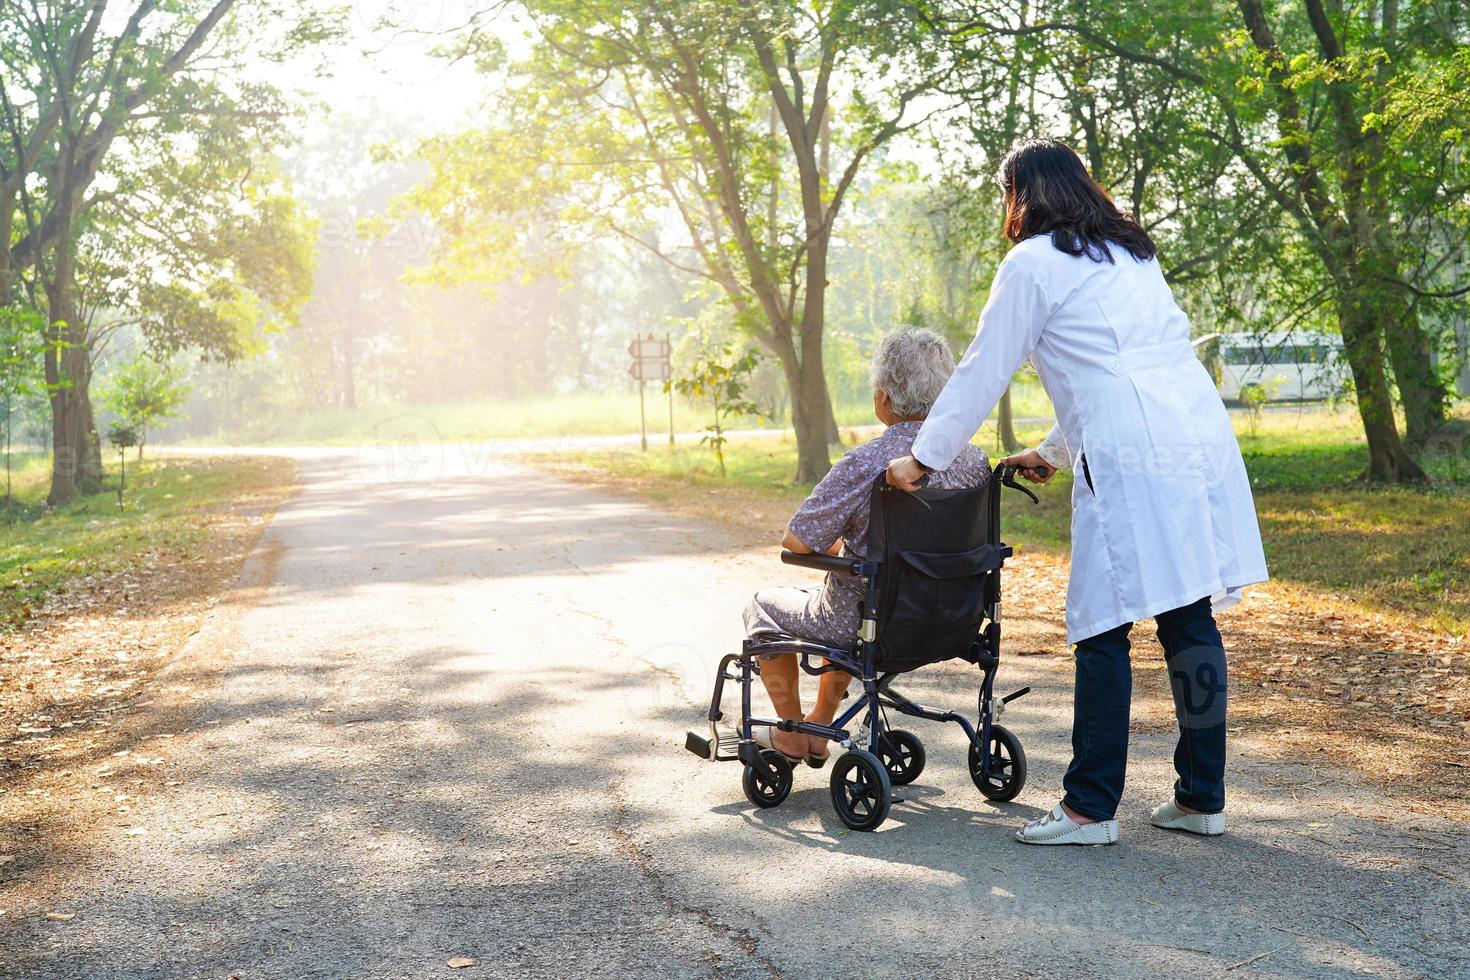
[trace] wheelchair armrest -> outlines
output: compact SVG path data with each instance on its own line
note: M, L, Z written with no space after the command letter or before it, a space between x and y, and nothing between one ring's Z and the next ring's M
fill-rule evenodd
M828 572L851 574L857 574L859 565L863 564L857 560L819 553L800 553L785 550L781 551L781 561L787 564L807 567Z

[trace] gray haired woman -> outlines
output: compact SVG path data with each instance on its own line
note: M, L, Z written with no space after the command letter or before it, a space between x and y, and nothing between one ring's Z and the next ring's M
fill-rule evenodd
M839 460L799 508L786 530L781 547L800 553L822 552L860 559L867 558L870 490L891 460L908 454L922 423L954 369L955 360L947 340L931 330L909 328L890 333L880 344L870 368L875 416L887 427L878 437L852 450ZM788 635L834 647L853 648L859 623L860 582L850 576L828 575L820 589L785 587L763 589L756 594L745 611L745 628L751 638ZM759 674L780 718L830 724L850 678L840 670L821 674L816 702L809 713L803 714L799 688L799 668L794 652L766 657ZM756 729L757 741L796 761L820 768L829 757L825 739L763 727ZM926 485L939 488L968 488L984 483L991 470L985 453L968 445L947 469L929 473Z

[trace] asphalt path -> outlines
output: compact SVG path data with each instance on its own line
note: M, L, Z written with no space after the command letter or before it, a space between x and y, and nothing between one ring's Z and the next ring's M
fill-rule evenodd
M106 831L68 866L57 902L75 918L0 923L0 975L26 978L319 977L1041 977L1470 976L1470 848L1463 826L1412 814L1386 821L1372 791L1308 768L1231 754L1230 835L1206 841L1148 827L1146 812L1169 793L1171 737L1158 729L1135 735L1120 844L1110 848L1028 848L1012 840L1015 827L1054 804L1068 753L1071 681L1051 658L1012 658L1001 666L1001 688L1034 687L1006 716L1031 758L1029 787L1013 804L989 805L969 782L959 730L918 722L930 763L876 834L847 832L831 810L825 771L801 770L785 805L757 811L741 795L739 764L703 762L682 749L685 728L699 726L718 655L738 647L741 606L761 584L815 581L686 517L546 477L503 454L425 446L296 453L299 489L278 512L244 575L264 586L232 595L195 642L224 655L224 665L194 728L174 741L170 787L139 801L131 817L147 835ZM973 710L974 673L945 665L917 674L906 690L925 701Z

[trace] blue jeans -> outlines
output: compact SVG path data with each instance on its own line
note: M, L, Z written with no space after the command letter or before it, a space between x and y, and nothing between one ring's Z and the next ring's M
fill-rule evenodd
M1157 634L1164 651L1181 733L1173 760L1178 777L1174 790L1177 803L1209 814L1223 811L1227 696L1225 652L1207 597L1196 602L1156 616ZM1113 819L1123 790L1126 770L1131 695L1130 634L1131 622L1076 643L1076 675L1074 700L1073 759L1064 778L1064 803L1076 813L1098 820Z

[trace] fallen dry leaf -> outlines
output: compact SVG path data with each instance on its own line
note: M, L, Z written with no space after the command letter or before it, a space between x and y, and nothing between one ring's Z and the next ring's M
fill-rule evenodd
M72 920L75 916L71 913L66 913L48 912L44 915L46 920L51 921L63 922Z
M463 956L453 956L447 962L447 967L456 969L473 966L478 962L475 959Z

